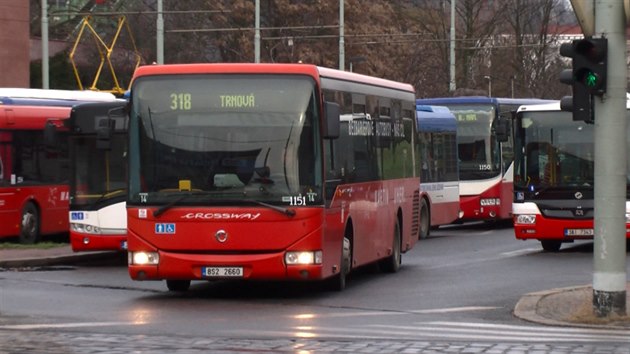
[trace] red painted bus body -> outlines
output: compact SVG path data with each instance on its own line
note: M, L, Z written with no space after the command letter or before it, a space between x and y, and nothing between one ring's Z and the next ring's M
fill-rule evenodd
M409 85L310 65L294 64L191 64L145 66L136 71L132 87L129 133L129 197L127 201L129 272L133 280L166 280L169 290L187 290L191 280L234 279L286 280L330 280L335 288L342 289L350 269L378 261L386 270L396 271L400 265L400 254L413 248L418 236L419 178L415 155L414 89Z
M109 93L90 91L27 89L20 88L0 88L0 226L0 237L19 237L20 242L27 243L38 242L40 236L68 232L69 186L69 161L67 135L68 129L65 124L70 116L72 106L86 102L114 100L115 96Z
M68 183L62 165L67 165L67 147L59 146L47 146L44 142L43 132L47 123L62 129L62 121L69 118L70 107L23 106L17 105L0 105L0 226L0 237L11 237L20 236L25 242L34 242L42 235L68 232Z

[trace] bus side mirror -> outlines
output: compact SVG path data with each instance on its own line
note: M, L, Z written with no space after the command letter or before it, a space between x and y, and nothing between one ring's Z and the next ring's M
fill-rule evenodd
M52 122L47 122L44 128L43 135L44 140L44 144L47 146L56 146L58 141L58 131L56 125Z
M112 137L115 126L115 120L111 118L106 118L99 121L98 126L96 129L96 148L100 150L111 150L112 146Z
M509 122L508 120L504 119L500 119L499 121L498 119L495 129L497 140L502 143L508 141L510 135Z
M324 104L324 113L323 136L324 139L337 139L340 134L340 107L338 103L326 101Z

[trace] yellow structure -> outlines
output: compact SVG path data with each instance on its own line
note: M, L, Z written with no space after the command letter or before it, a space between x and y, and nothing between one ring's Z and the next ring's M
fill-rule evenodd
M130 28L125 16L119 17L118 24L116 32L109 45L104 41L96 31L90 22L92 16L85 16L81 22L79 33L69 56L80 91L85 89L109 92L118 95L122 95L129 88L124 88L120 87L119 81L116 75L115 69L112 63L112 53L116 45L122 31L126 29L131 42L134 56L136 58L135 63L134 70L141 64L141 57L138 51ZM100 62L90 87L86 88L83 87L74 57L79 43L87 29L87 34L92 36L98 49L100 57ZM99 89L97 85L106 63L114 82L114 86L111 90L103 89Z

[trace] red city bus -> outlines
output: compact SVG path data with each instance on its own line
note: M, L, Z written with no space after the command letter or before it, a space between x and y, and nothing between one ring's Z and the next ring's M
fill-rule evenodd
M38 241L42 235L68 232L68 195L69 162L67 141L56 134L66 130L62 124L70 116L71 106L82 101L111 100L116 98L108 93L56 90L22 89L0 88L0 226L0 237L18 237L21 243L33 243Z
M238 279L325 281L330 287L339 290L345 288L347 275L354 268L376 262L386 271L396 272L401 264L401 254L412 249L418 237L419 178L415 153L414 89L411 85L306 64L186 64L143 66L135 72L130 96L128 197L127 204L129 273L133 280L165 280L170 291L186 291L193 280Z
M561 111L559 101L550 104L520 107L514 119L515 164L514 177L514 195L513 209L515 238L522 240L538 240L545 252L558 252L563 243L571 243L577 240L590 240L594 239L594 203L595 161L594 124L573 120L572 112ZM626 191L626 238L630 239L630 184ZM630 100L626 106L630 110ZM630 125L627 131L630 137ZM629 110L626 117L630 118Z

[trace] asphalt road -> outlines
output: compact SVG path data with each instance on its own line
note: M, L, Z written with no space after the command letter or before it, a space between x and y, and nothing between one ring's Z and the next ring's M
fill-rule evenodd
M588 284L592 282L592 243L587 242L566 246L558 253L544 253L536 241L516 241L509 227L491 227L482 224L450 227L432 231L432 237L418 242L415 248L403 256L403 267L397 274L386 274L373 267L365 267L354 273L345 291L339 293L324 291L311 283L197 282L186 294L168 293L164 282L135 282L129 279L124 257L76 265L0 271L0 342L0 352L36 352L44 348L46 352L176 352L339 352L487 352L496 353L519 352L593 352L630 353L630 331L620 331L549 327L523 321L513 316L514 307L523 294L555 288Z

